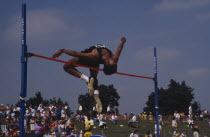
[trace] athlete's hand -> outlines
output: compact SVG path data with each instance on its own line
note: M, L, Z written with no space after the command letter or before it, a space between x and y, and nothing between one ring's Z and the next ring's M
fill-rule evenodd
M126 38L124 37L122 37L121 40L122 43L125 43L126 42Z
M59 51L54 54L53 54L52 58L56 58L60 56L63 52L64 51L60 50Z

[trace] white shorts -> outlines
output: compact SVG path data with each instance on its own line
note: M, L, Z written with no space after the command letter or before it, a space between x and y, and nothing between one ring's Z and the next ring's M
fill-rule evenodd
M35 124L30 124L30 130L35 130Z

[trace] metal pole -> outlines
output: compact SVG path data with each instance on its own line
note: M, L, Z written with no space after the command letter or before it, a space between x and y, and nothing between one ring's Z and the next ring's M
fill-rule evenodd
M22 4L22 14L21 27L22 25L21 34L21 43L22 47L21 64L21 85L20 102L20 109L21 107L20 114L20 137L24 137L24 122L25 108L26 110L25 105L25 99L27 95L27 53L26 36L26 4Z
M154 49L154 82L155 96L155 106L156 120L156 125L157 137L159 137L159 126L158 111L159 108L158 103L158 88L157 73L157 59L156 46Z

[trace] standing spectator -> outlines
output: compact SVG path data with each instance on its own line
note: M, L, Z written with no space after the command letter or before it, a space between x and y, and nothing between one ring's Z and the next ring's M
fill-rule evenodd
M131 112L130 111L129 117L131 117L132 118L134 114Z
M157 134L157 124L155 124L155 129L154 132L156 136ZM159 135L161 130L162 129L161 124L159 124Z
M82 111L83 109L81 105L79 103L79 109L78 107L79 113L80 117L82 115Z
M153 116L151 111L148 116L149 121L150 120L153 120Z
M2 103L0 106L0 120L3 119L4 119L4 105Z
M93 120L90 116L88 113L87 118L85 121L85 126L84 124L85 128L84 133L84 137L90 137L92 134L92 129L94 125L94 121Z
M96 104L93 106L92 116L95 118L97 117Z
M114 109L114 113L116 114L117 117L119 114L119 110L116 106Z
M147 115L145 111L143 114L143 120L147 120Z
M192 117L192 106L190 104L189 109L189 118Z
M139 116L139 119L142 120L143 120L143 114L142 112Z
M56 112L55 110L57 117L57 119L60 120L61 118L61 108L62 107L58 106L56 108Z
M61 119L64 120L66 119L66 110L63 106L61 112Z
M160 113L158 116L158 120L161 121L162 121L162 115Z
M111 112L110 103L107 107L107 113L109 116Z

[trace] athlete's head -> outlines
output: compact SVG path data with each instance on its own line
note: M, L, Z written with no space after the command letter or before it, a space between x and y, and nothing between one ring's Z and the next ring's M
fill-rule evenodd
M104 65L103 72L104 70L104 74L109 75L110 75L117 72L117 64L106 64L108 65Z

